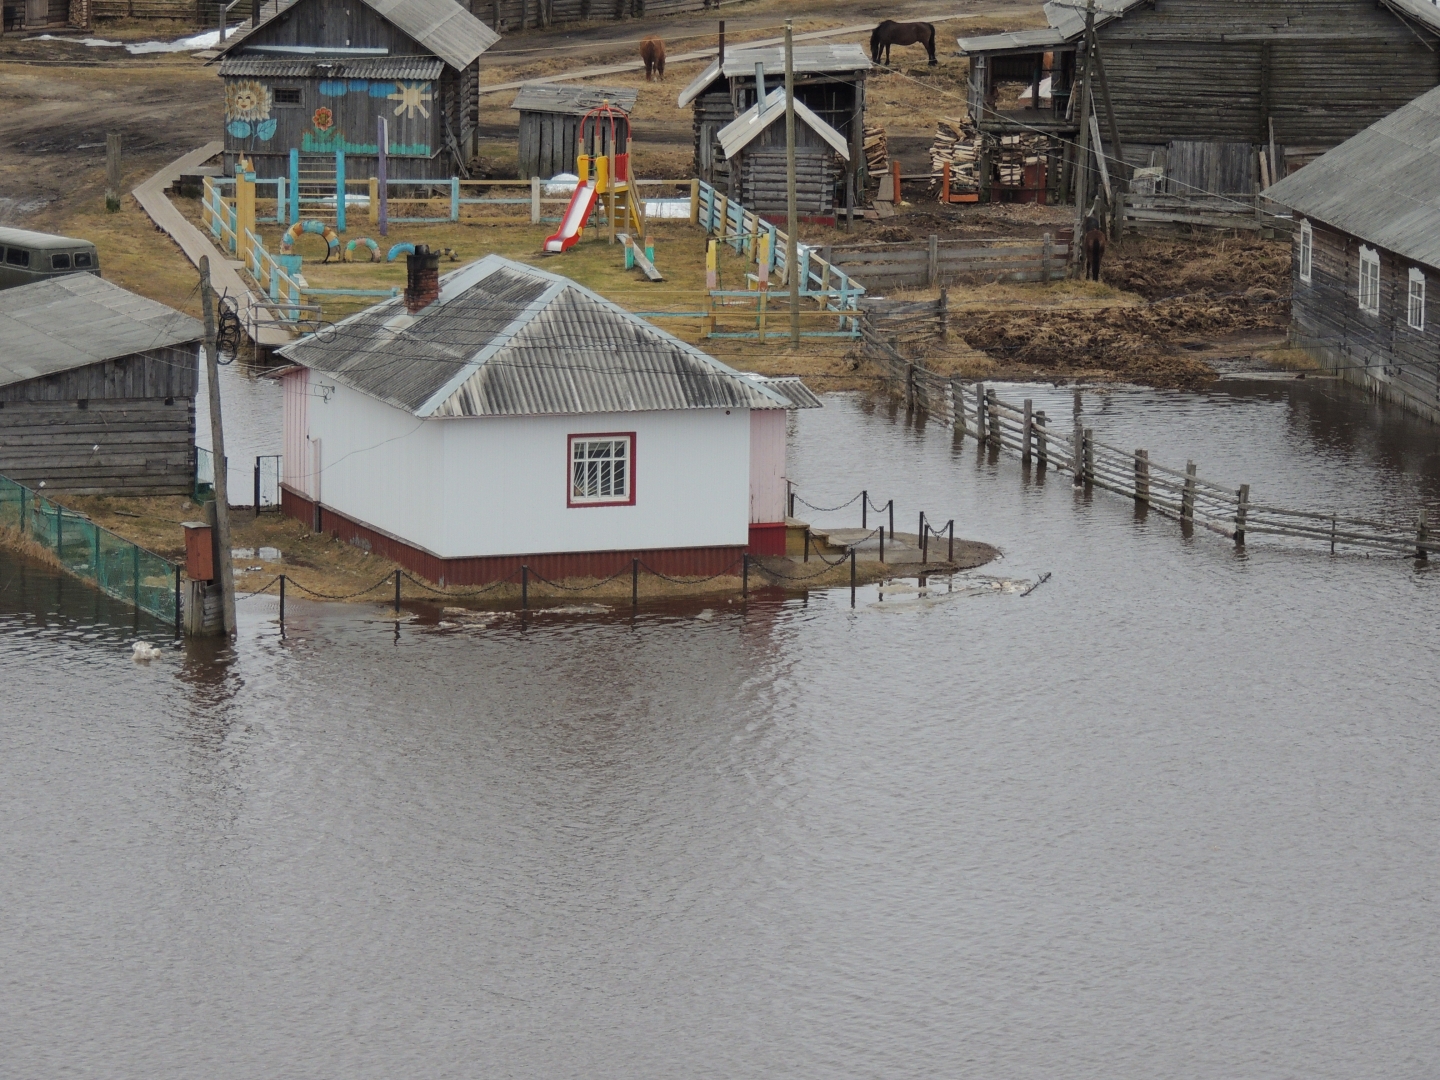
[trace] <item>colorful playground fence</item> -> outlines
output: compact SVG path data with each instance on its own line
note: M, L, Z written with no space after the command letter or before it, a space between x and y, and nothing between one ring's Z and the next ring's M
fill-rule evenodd
M105 594L175 626L178 634L181 566L136 545L6 477L0 476L0 524L52 553L66 572L92 584Z

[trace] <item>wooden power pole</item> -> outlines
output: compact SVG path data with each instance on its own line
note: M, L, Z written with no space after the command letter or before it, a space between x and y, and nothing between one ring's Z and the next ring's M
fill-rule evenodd
M106 187L105 204L107 212L112 213L118 212L121 207L121 136L115 133L107 134L106 145Z
M218 356L215 295L211 286L208 256L202 256L199 264L213 458L217 567L222 593L223 628L227 636L234 637L237 631L233 565L228 504L228 466L225 454L218 370Z
M798 269L798 237L796 141L794 96L793 45L793 20L787 19L784 23L787 192L787 230L786 269L789 287L790 319L790 334L792 347L800 344L800 322L799 297L801 284Z

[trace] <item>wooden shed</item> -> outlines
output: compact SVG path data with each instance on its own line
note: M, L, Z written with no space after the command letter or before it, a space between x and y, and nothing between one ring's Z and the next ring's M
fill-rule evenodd
M614 88L546 83L531 83L522 86L511 107L519 112L519 175L523 180L535 176L547 179L561 173L576 173L579 125L582 117L591 110L607 103L624 111L628 118L616 121L615 137L623 152L629 141L628 115L633 109L639 92L634 88ZM597 126L599 143L590 153L611 154L609 123Z
M762 77L766 95L777 86L783 88L784 54L781 48L723 50L678 96L678 107L692 109L696 175L738 199L740 178L731 174L718 133L757 102ZM838 201L862 201L867 174L864 165L863 142L866 74L873 65L862 47L853 44L793 46L795 99L841 136L850 149L848 161L838 177L845 190Z
M195 466L195 400L199 347L204 332L198 321L90 274L72 274L0 292L0 446L0 474L27 486L87 494L132 495L185 494L193 489Z
M786 215L788 208L788 169L785 118L785 92L782 86L751 106L718 133L718 141L729 166L731 196L762 216ZM809 219L834 225L836 186L852 158L845 137L797 99L795 104L797 212Z
M1295 168L1440 83L1440 8L1428 0L1331 0L1301 4L1288 0L1096 0L1096 34L1125 157L1134 166L1164 165L1168 193L1252 193L1259 188L1258 148L1275 143L1279 157ZM960 50L970 58L969 114L989 138L1042 133L1069 140L1077 133L1069 101L1076 76L1076 53L1084 39L1085 3L1052 2L1045 5L1049 28L959 39ZM1050 105L1036 109L1034 95L1017 104L1021 90L1037 91L1045 78L1051 82Z
M287 4L265 4L256 28L243 27L220 52L219 63L225 91L225 171L232 175L239 157L249 158L259 178L290 175L290 151L334 161L336 151L344 151L346 177L356 179L376 175L380 118L387 121L387 175L393 179L440 179L466 174L478 121L478 58L499 37L454 0L295 0Z
M1440 424L1440 320L1427 310L1431 292L1440 286L1440 89L1435 89L1391 114L1267 190L1266 197L1293 210L1298 220L1292 259L1292 341L1329 370Z

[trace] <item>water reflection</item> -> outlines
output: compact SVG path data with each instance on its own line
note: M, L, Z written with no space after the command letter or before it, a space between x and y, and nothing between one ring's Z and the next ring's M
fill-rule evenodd
M847 591L516 619L441 630L439 610L399 624L377 608L291 603L282 640L274 597L244 601L237 646L194 645L142 667L128 660L134 632L114 603L0 555L0 786L8 813L0 861L3 1038L16 1075L486 1075L619 1077L740 1076L1419 1075L1430 1054L1440 987L1432 916L1440 745L1430 704L1440 650L1434 575L1410 562L1255 544L1242 557L1223 539L1136 514L1130 503L911 424L892 403L838 395L797 419L790 468L801 492L832 506L864 486L908 523L922 509L1004 549L1004 558L967 579L927 582L931 595L866 587L852 612ZM1123 389L1085 397L1086 422L1113 440L1310 504L1329 499L1379 514L1438 490L1426 437L1367 430L1369 405L1320 387L1175 395ZM1001 387L1006 400L1028 397L1068 420L1069 389ZM1054 575L1030 595L982 580L1032 581Z

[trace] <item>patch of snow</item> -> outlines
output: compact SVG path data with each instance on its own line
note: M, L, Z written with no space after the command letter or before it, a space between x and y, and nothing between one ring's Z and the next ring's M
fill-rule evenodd
M570 195L580 180L576 174L562 173L554 176L549 180L544 182L544 195L551 196Z
M154 41L127 43L92 37L83 38L59 36L47 34L39 36L38 40L54 40L80 44L90 47L122 47L133 55L187 51L191 51L213 47L219 43L219 29L169 42Z

